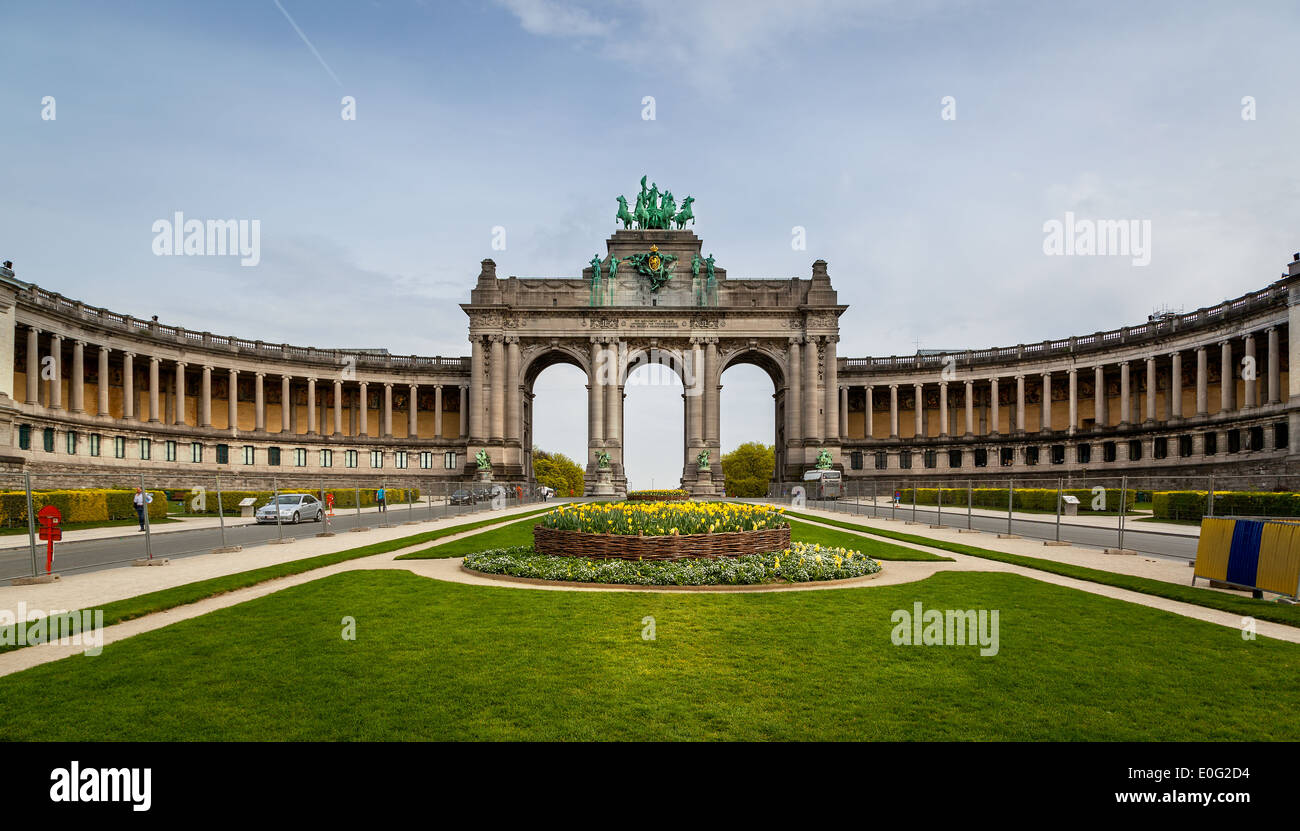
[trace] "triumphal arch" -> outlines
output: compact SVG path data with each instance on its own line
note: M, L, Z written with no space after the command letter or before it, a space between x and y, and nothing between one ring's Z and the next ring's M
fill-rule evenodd
M629 374L645 364L679 376L684 390L684 419L680 431L667 425L656 439L669 448L681 435L682 486L697 495L720 494L723 480L720 462L720 376L730 366L744 362L766 371L774 386L776 477L799 478L826 450L839 467L840 399L835 367L839 316L847 307L839 304L823 260L814 261L810 278L768 279L729 279L725 268L692 229L694 200L687 196L679 207L673 194L643 180L633 208L620 195L615 231L577 277L497 277L495 261L484 259L466 311L472 348L466 473L478 457L499 477L531 477L533 382L550 365L566 363L582 369L588 380L586 479L591 493L603 479L617 495L626 491L624 398Z

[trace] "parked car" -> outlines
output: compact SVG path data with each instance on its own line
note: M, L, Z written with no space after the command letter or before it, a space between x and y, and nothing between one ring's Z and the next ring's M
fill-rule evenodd
M305 520L322 521L324 513L323 507L317 498L309 494L280 494L276 505L269 502L257 510L255 514L256 523L277 523L277 513L276 508L278 505L279 522L296 524Z
M475 500L473 495L469 490L463 489L458 489L451 494L449 501L449 505L473 505Z
M475 502L487 502L491 500L492 496L492 491L491 487L483 486L478 486L473 489L473 497Z

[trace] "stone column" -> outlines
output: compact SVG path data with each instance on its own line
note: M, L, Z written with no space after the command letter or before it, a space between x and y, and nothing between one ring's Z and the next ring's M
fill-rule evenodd
M471 405L470 398L470 389L468 385L458 385L459 400L458 404L461 409L460 416L458 420L459 434L459 438L464 439L469 437L469 428L468 413Z
M1121 400L1120 427L1125 427L1129 426L1131 414L1131 402L1130 369L1128 361L1124 361L1119 364L1121 372Z
M1146 402L1144 424L1151 425L1156 422L1156 398L1157 386L1156 363L1155 356L1146 358Z
M265 432L266 428L266 414L264 388L264 380L265 374L258 371L255 375L255 431L260 432Z
M485 426L483 422L483 396L486 388L482 336L471 335L470 340L472 345L470 394L472 398L469 409L465 408L466 399L462 398L461 422L465 423L468 415L467 426L472 443L482 442L485 437Z
M62 337L56 334L51 334L50 355L52 359L53 376L49 388L48 406L53 409L62 409L62 341Z
M175 377L174 420L174 425L183 426L186 424L185 417L185 374L186 364L177 360Z
M1104 366L1099 365L1094 368L1094 430L1099 430L1107 424L1108 414Z
M282 375L281 384L281 399L282 403L281 412L281 432L288 433L291 431L291 410L292 406L291 385L291 378L287 375Z
M409 410L408 417L408 438L419 438L418 409L418 384L410 383L408 393Z
M160 359L156 357L150 357L149 376L149 423L161 423L159 416L160 376Z
M1279 334L1276 326L1272 326L1267 329L1268 359L1268 404L1277 404L1281 402L1280 376L1280 359Z
M384 394L382 406L381 421L382 437L387 438L392 438L392 382L383 382Z
M620 446L621 440L622 414L621 416L622 390L620 383L620 373L617 367L618 353L617 344L607 344L605 354L609 371L603 390L605 395L604 412L604 428L605 446L616 447ZM617 462L619 458L618 453L610 453L612 461Z
M865 405L866 407L864 415L864 438L869 440L872 439L874 430L874 386L867 386L865 389Z
M1201 346L1196 349L1197 361L1197 376L1196 399L1197 416L1203 416L1208 415L1208 358L1207 347Z
M801 388L800 339L792 336L789 340L789 352L786 400L786 436L788 444L799 444L802 440L801 426L803 407ZM784 476L784 472L778 472L778 476Z
M914 438L920 438L924 436L924 407L923 384L914 384Z
M588 391L589 419L588 429L589 437L589 448L593 448L590 460L594 466L595 449L603 446L605 437L604 426L604 403L605 395L603 377L606 372L604 345L593 338L590 345L590 361Z
M1253 333L1245 336L1245 354L1250 372L1246 376L1244 380L1244 400L1242 404L1242 409L1252 409L1257 406L1257 385L1258 365L1256 361L1256 348L1255 337Z
M26 375L26 403L33 405L39 404L40 361L39 351L39 335L41 330L35 327L29 327L27 334Z
M1181 352L1175 352L1170 354L1171 364L1171 377L1169 406L1166 408L1170 419L1179 419L1183 418L1182 401L1183 394L1182 377Z
M990 388L991 392L990 399L991 404L990 421L990 427L987 433L990 436L999 436L999 409L1000 405L999 394L999 385L998 378L995 377L990 380Z
M100 345L98 356L98 373L99 381L97 387L97 415L105 417L110 416L109 395L109 363L110 351L108 347Z
M1026 432L1025 420L1025 379L1024 375L1016 375L1017 391L1016 430L1018 434L1022 434Z
M306 433L309 435L314 435L318 433L317 422L317 400L316 385L317 379L314 377L307 377L308 390L307 399L307 424Z
M898 384L890 384L890 438L895 439L899 438L899 417L898 394Z
M342 436L343 432L343 383L342 378L335 378L334 383L334 431L330 436Z
M821 442L821 422L819 410L818 361L818 349L815 337L809 336L806 340L804 352L804 371L802 375L804 404L805 408L803 420L805 439L815 445Z
M442 395L443 385L439 384L435 386L435 393L434 438L439 440L442 436L443 406L443 399Z
M84 353L85 341L76 340L73 347L72 368L69 384L70 411L74 413L85 413L84 400L85 373L84 368Z
M1078 424L1078 369L1073 367L1067 371L1068 385L1068 415L1069 423L1067 429L1067 435L1073 435L1077 432Z
M518 336L510 336L507 341L506 370L506 423L505 438L511 442L522 442L522 396L520 372L521 364L521 355Z
M199 424L202 428L212 428L212 375L213 367L205 364L202 368L201 391Z
M363 381L359 383L359 411L358 420L359 426L357 434L359 436L370 437L369 431L368 414L368 382Z
M824 351L824 437L828 443L833 441L838 443L840 433L838 410L839 398L836 351L837 336L826 336Z
M1231 341L1226 339L1220 342L1221 352L1221 412L1229 412L1234 409L1235 389L1235 382L1236 378L1234 373Z
M838 412L838 434L842 442L847 437L848 401L848 387L843 385L840 389Z
M1052 428L1051 412L1052 408L1051 382L1052 374L1049 370L1042 373L1042 380L1041 384L1042 388L1040 408L1040 432L1050 432Z
M228 412L228 429L235 431L239 429L238 412L238 379L239 371L236 369L228 369L228 398L227 402Z
M947 381L940 381L939 385L940 399L940 421L938 433L940 437L947 438L949 432L948 428L949 422Z
M490 374L491 382L489 411L491 424L490 437L495 443L504 440L505 411L504 413L506 383L505 372L504 344L501 335L492 335L490 342Z
M974 382L968 379L964 384L965 426L964 436L969 438L974 436Z
M705 348L705 377L706 383L704 400L705 406L704 420L705 442L711 449L720 446L720 375L718 361L717 338L707 338ZM719 454L715 453L711 457L720 462Z
M123 378L124 397L123 402L123 420L136 418L135 406L136 402L134 388L134 372L133 363L134 353L124 351L123 360L124 369Z

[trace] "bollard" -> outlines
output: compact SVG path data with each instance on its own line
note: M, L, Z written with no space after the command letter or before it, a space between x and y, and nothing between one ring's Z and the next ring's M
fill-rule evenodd
M967 530L969 531L973 530L972 519L973 484L972 480L968 480L967 494L968 520Z
M24 474L25 480L26 500L29 536L29 543L32 566L32 576L36 578L39 574L39 568L36 547L35 519L31 487L31 476L29 472Z

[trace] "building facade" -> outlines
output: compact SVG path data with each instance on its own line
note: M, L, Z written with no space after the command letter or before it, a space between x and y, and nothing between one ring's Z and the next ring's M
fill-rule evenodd
M678 375L685 391L681 426L664 424L662 437L681 440L683 486L703 496L720 490L721 376L733 364L760 366L772 380L777 468L773 479L798 480L824 450L847 477L971 478L1031 474L1239 472L1262 480L1297 471L1290 438L1300 429L1300 377L1288 372L1300 343L1290 338L1290 325L1300 310L1300 254L1279 281L1236 300L1115 330L1009 347L907 356L838 357L840 306L824 261L814 263L809 278L729 279L690 230L626 229L615 232L579 278L498 278L494 261L484 259L468 304L469 357L396 356L384 350L349 350L294 346L199 332L86 305L17 278L11 267L0 268L0 344L0 390L0 461L7 470L63 473L150 470L157 481L199 470L230 475L384 478L399 474L457 482L474 479L481 450L497 479L531 479L533 384L545 367L572 364L588 376L588 480L607 468L619 493L626 488L624 406L628 378L638 367L651 364Z

